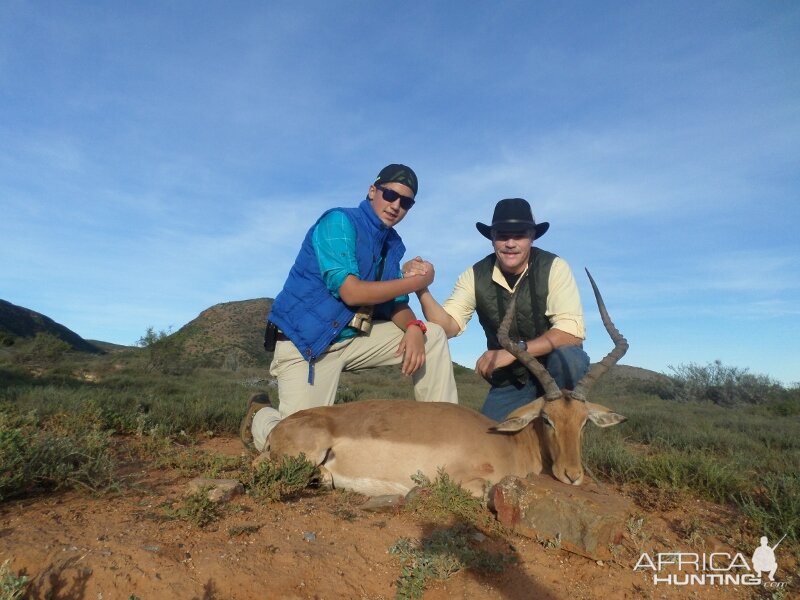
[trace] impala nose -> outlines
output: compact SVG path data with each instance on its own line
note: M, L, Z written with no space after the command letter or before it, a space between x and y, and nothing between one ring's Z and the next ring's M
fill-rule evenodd
M565 475L569 480L572 485L580 485L583 475L582 469L573 471L565 470Z

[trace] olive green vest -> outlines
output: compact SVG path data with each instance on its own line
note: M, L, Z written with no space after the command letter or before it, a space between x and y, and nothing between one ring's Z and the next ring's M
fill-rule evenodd
M550 270L556 255L533 246L530 257L528 272L517 284L518 293L515 318L510 327L509 336L513 342L533 339L543 334L551 328L546 313ZM491 279L497 256L492 253L474 265L473 270L475 282L476 311L487 338L487 349L496 350L502 347L497 338L497 333L512 294ZM516 361L506 367L496 370L491 377L491 385L496 386L503 386L511 384L521 385L527 382L530 374L527 367Z

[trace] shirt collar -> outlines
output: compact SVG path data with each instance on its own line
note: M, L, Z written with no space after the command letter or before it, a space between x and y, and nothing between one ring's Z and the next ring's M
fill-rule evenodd
M510 292L513 292L520 283L524 278L530 267L530 264L526 265L525 269L518 279L515 286L514 290L509 287L505 277L496 261L493 268L492 276L492 280L499 285Z

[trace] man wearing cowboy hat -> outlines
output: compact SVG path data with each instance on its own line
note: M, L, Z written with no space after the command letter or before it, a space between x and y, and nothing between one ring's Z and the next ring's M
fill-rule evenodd
M531 245L549 229L549 222L536 223L528 201L519 198L501 200L496 205L491 225L475 223L479 233L492 241L494 251L461 274L450 297L441 306L426 287L416 292L426 319L443 327L448 337L460 335L475 312L486 335L488 348L477 361L475 370L492 384L481 412L494 420L501 421L512 411L544 393L537 381L532 381L528 369L502 348L496 336L511 294L518 291L517 312L510 334L522 348L542 362L561 388L572 388L588 370L589 358L582 348L585 330L579 293L570 267L562 258ZM433 267L418 257L404 265L404 272L415 272Z

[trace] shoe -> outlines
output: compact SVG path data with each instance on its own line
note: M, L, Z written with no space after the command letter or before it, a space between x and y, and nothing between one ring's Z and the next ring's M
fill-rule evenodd
M254 445L252 430L252 425L255 414L263 408L272 406L267 393L260 392L252 395L248 401L246 412L240 424L240 438L246 450L253 454L257 454L258 452Z

